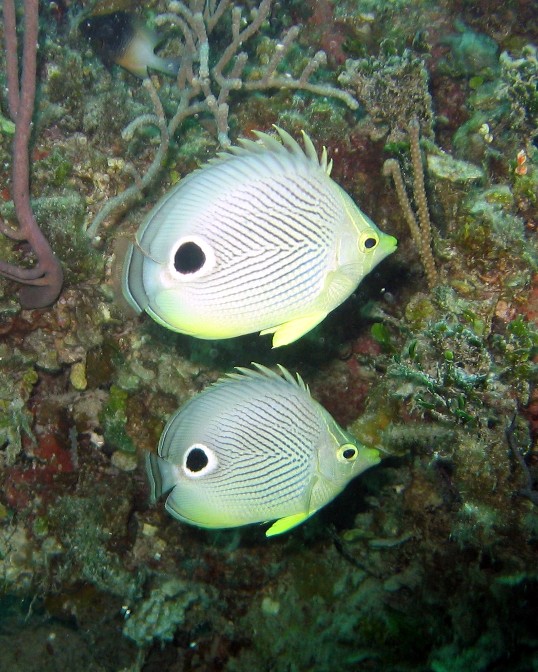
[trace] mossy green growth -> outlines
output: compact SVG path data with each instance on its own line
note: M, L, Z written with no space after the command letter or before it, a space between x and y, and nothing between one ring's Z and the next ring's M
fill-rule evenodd
M380 345L384 352L393 352L395 348L390 331L385 324L380 322L375 322L377 323L372 324L370 331L372 338Z
M11 403L0 398L0 444L6 447L6 461L8 465L14 463L16 457L20 452L22 448L22 435L25 434L33 439L31 426L32 416L21 399L14 399Z
M496 300L471 301L447 286L439 286L427 297L419 297L409 304L406 314L414 319L406 341L387 369L387 380L393 380L388 393L396 402L404 400L409 409L445 425L480 431L502 424L518 405L528 404L531 387L538 379L538 328L520 315L504 327L494 320Z
M538 381L538 364L534 361L538 353L538 328L520 315L508 324L505 335L494 334L492 338L492 349L499 356L499 375L510 377L518 387L529 385Z
M15 124L10 120L6 118L0 113L0 135L14 135L15 131Z
M377 59L372 57L346 61L345 70L339 75L338 80L341 86L354 94L365 108L372 122L370 137L378 139L385 136L387 143L407 141L409 120L415 117L419 120L422 137L433 137L433 120L431 98L428 87L428 75L423 59L418 57L408 49L397 55L388 52L386 39L383 43L384 48Z
M55 569L55 575L58 581L63 580L67 585L73 576L78 576L101 591L117 596L122 600L131 600L140 596L143 577L140 572L133 572L126 568L118 555L109 550L110 541L118 532L118 523L125 519L129 499L122 501L108 494L100 494L98 486L94 486L95 492L90 496L67 496L59 498L48 510L48 525L67 551Z
M499 68L499 48L497 43L487 35L472 31L461 22L456 22L458 33L446 36L442 41L450 46L451 50L450 56L444 64L444 68L451 76L460 76L490 78L495 76Z
M156 640L163 642L172 640L178 628L184 624L186 617L186 613L192 604L202 605L208 602L207 592L204 587L190 580L185 580L163 576L156 581L154 586L146 597L138 602L132 615L126 622L123 629L123 635L136 643L140 647L147 646Z
M522 199L528 200L530 204L535 205L538 203L538 170L531 166L525 175L518 175L514 172L514 182L512 188L515 199L521 200Z
M4 344L0 349L0 359L2 363L0 370L0 445L4 447L5 462L9 465L13 464L22 447L22 438L24 434L33 440L32 424L33 420L32 415L27 406L27 402L38 379L38 375L34 368L33 361L20 351L13 352Z
M86 214L86 203L84 198L74 190L64 188L60 193L53 196L32 199L32 207L38 224L42 230L56 256L63 262L66 284L72 284L97 277L101 274L105 263L104 255L100 252L93 248L84 232L84 221ZM8 202L0 205L0 215L11 221L16 222L13 202ZM62 175L70 170L70 166L68 162L64 164L60 154L56 168Z
M34 202L34 207L37 221L42 228L50 243L53 250L63 263L66 281L71 284L101 276L105 261L104 255L91 246L84 232L84 221L86 214L86 203L84 198L74 190L66 189L60 194L53 197L38 199Z
M508 185L498 185L483 192L483 198L487 203L499 205L501 207L508 207L514 204L514 196Z
M496 185L485 190L471 194L461 209L461 214L452 236L454 241L465 255L472 257L473 266L489 274L492 268L506 269L506 273L510 276L504 284L514 287L522 287L528 283L530 271L538 267L538 260L531 241L527 238L524 221L514 213L514 195L507 185Z
M487 341L490 329L492 306L486 303L466 300L448 287L438 287L430 298L423 297L405 310L413 317L416 327L388 370L388 375L403 381L395 391L395 395L409 395L412 408L424 412L428 412L437 419L449 420L464 424L477 424L484 412L483 398L489 387L492 370L492 360Z
M434 304L431 296L419 293L417 293L410 300L405 309L405 319L413 330L418 330L422 329L437 316L437 309Z
M508 52L503 52L500 58L501 76L504 86L504 94L510 105L510 119L513 127L528 133L530 139L534 138L538 133L538 89L536 84L538 79L538 49L532 45L526 45L521 51L521 58L513 58Z
M466 161L457 160L447 154L427 154L427 161L428 171L439 180L451 183L469 184L474 182L483 181L485 177L484 171L479 167Z
M101 412L99 418L102 425L105 442L114 448L122 451L132 453L136 452L136 448L132 440L128 435L126 431L126 426L128 418L127 413L128 392L113 384L110 389L108 401Z
M451 418L463 423L476 422L478 417L479 393L484 389L487 382L490 365L489 359L483 343L472 330L457 322L448 322L443 320L432 324L425 334L427 341L408 349L408 355L389 367L388 375L410 382L414 389L412 404L415 408L431 412L437 417ZM435 359L435 368L429 364Z
M48 519L44 516L37 516L33 522L32 530L35 536L41 538L45 537L49 532L49 526Z
M48 172L49 176L48 181L51 186L56 187L61 187L65 186L67 180L71 175L73 171L73 164L66 158L65 153L56 148L54 148L48 157L41 162L40 169Z

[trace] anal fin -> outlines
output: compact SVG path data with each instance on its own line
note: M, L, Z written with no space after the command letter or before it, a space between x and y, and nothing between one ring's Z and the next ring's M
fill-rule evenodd
M269 537L278 535L288 531L293 528L299 525L316 513L317 509L309 512L304 512L284 517L274 522L266 532L266 536Z
M292 343L308 332L323 320L327 316L327 311L320 311L301 318L295 319L277 326L262 330L259 335L274 334L272 344L272 348L280 347Z

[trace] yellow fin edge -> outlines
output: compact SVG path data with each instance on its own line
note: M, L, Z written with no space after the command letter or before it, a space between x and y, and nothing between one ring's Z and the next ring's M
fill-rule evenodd
M272 344L273 348L279 347L292 343L307 333L324 319L327 315L327 311L321 311L309 315L305 317L296 319L261 331L259 335L274 334Z
M317 512L317 509L307 513L302 513L296 514L282 518L273 523L270 528L266 532L266 536L270 537L278 535L288 531L293 528L301 524Z

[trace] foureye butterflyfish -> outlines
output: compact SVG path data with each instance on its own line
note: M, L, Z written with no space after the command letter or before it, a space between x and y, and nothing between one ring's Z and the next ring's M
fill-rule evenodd
M273 348L291 343L312 329L351 294L365 275L396 248L396 239L382 232L355 204L345 191L330 178L332 164L324 147L319 158L310 137L303 132L304 149L284 130L277 128L280 140L261 132L256 132L258 142L246 139L180 181L154 208L141 226L126 256L123 272L123 289L126 299L137 312L145 311L160 324L172 330L205 339L223 339L258 331L262 334L273 334Z
M353 478L380 461L379 451L365 446L338 425L325 409L311 397L309 390L299 375L295 377L280 365L280 375L263 366L255 364L256 370L238 367L236 372L227 375L190 400L170 418L161 436L157 452L148 455L147 466L152 501L169 492L165 506L169 513L180 521L205 528L226 528L277 520L265 533L271 536L287 531L306 520L338 495Z

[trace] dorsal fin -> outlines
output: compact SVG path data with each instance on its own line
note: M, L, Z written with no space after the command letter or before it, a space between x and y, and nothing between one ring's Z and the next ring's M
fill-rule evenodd
M293 376L284 366L277 364L280 374L263 365L253 362L252 364L257 370L239 366L235 367L235 371L226 374L215 382L213 386L224 384L231 382L239 382L246 379L253 380L275 380L280 382L284 381L300 389L305 392L310 396L310 391L308 385L306 385L301 376L297 373Z
M239 138L237 144L229 149L218 153L215 158L211 159L206 163L213 164L223 162L228 160L234 156L244 156L250 154L258 154L268 151L283 156L290 154L301 160L309 162L322 169L329 176L332 168L332 161L328 161L326 146L322 150L321 157L318 157L315 147L310 137L306 132L302 131L304 150L299 144L288 132L278 126L273 125L278 134L280 141L275 137L264 132L256 130L252 132L257 136L257 141L246 138Z

